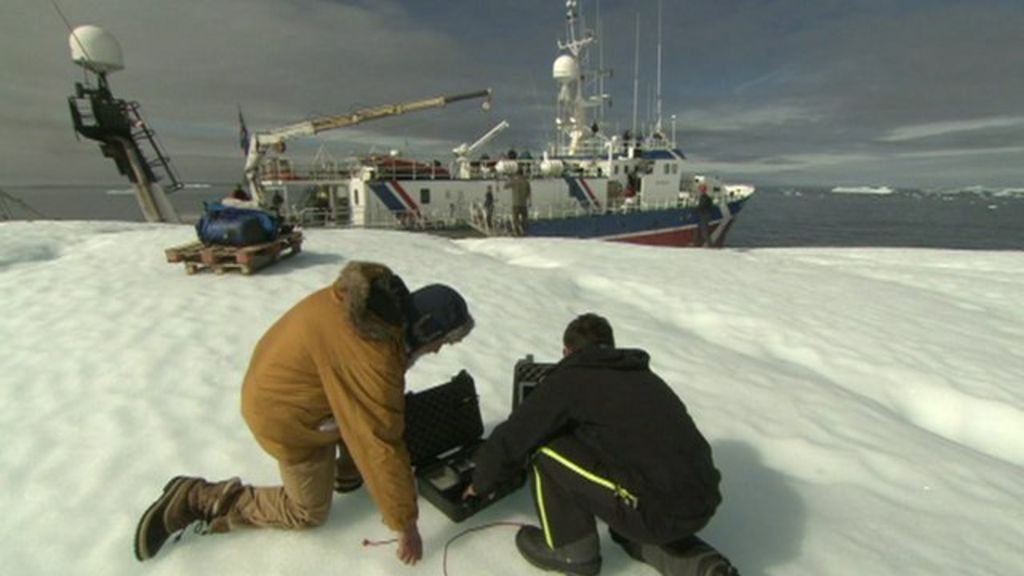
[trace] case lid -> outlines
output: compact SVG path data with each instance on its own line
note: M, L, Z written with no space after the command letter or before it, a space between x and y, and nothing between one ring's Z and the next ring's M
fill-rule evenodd
M517 408L522 402L543 380L555 367L557 363L543 363L534 361L534 356L530 354L515 363L513 373L513 386L512 409Z
M462 370L448 382L419 392L408 392L406 396L405 419L405 439L413 467L427 463L443 453L469 444L480 439L484 430L474 381L467 371Z

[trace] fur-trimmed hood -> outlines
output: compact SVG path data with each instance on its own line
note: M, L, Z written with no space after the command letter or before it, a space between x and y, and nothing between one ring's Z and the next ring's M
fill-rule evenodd
M350 261L342 270L333 285L335 296L346 304L351 322L362 337L371 340L384 340L395 337L395 330L404 330L406 314L404 308L409 294L404 282L385 265L377 263L361 261Z

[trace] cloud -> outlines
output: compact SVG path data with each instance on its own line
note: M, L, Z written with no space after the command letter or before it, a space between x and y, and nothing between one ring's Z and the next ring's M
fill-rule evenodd
M956 133L983 130L994 128L1009 128L1024 126L1024 116L1001 116L974 120L938 122L901 127L891 130L879 139L885 142L896 142L920 139L946 135Z
M394 147L441 156L461 141L472 141L503 118L512 124L489 147L540 150L553 137L555 85L549 74L565 27L561 4L548 1L427 3L414 0L218 0L59 2L72 24L98 24L116 35L124 50L127 68L110 78L115 96L138 101L186 179L234 180L241 170L237 140L237 105L241 105L252 131L361 108L493 87L496 107L487 115L466 103L341 130L296 143L294 150L315 150L322 142L346 153ZM1021 173L1011 155L958 153L1011 148L1022 140L1024 85L1018 56L1024 49L1024 4L999 0L977 0L969 5L943 0L896 3L887 0L742 2L743 8L711 0L664 0L663 126L673 114L687 153L724 167L789 178L812 178L867 169L904 170L907 180L921 176L920 166L895 163L903 154L942 155L958 169L950 175L978 182L998 173L1020 185ZM0 27L0 182L113 182L118 175L91 143L74 140L65 99L83 73L69 61L66 29L50 4L36 0L3 0ZM656 2L605 2L601 4L604 31L603 64L615 72L605 85L614 105L606 114L606 130L619 133L632 122L634 72L638 74L640 122L649 126L655 118ZM635 12L641 15L641 70L634 71ZM594 1L584 1L585 16L593 23Z
M812 173L823 168L847 167L876 160L875 156L863 154L795 154L766 157L754 161L736 162L725 162L702 160L698 158L691 158L691 163L695 168L723 174L734 173L748 175L764 175L785 173L802 172Z
M1007 147L987 148L951 149L911 152L902 153L897 156L907 158L943 158L973 156L986 156L1019 155L1024 154L1024 146L1005 146Z
M717 131L743 131L756 128L772 128L793 123L812 123L821 120L820 113L799 105L782 103L771 105L751 107L730 106L732 107L721 106L698 110L687 111L677 115L677 122L680 127L686 129Z

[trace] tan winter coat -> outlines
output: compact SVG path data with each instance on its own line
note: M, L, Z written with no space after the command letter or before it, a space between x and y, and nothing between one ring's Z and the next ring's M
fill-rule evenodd
M260 445L280 462L301 463L323 447L338 443L339 431L388 527L399 531L418 518L416 494L409 456L404 441L404 375L407 363L401 328L386 323L366 308L370 282L378 276L392 274L384 265L351 261L332 286L317 291L299 302L273 325L257 344L242 388L242 414ZM325 432L318 429L322 422L333 414L339 429Z
M531 186L529 180L521 174L517 174L504 184L504 189L511 189L512 193L512 207L524 207L528 206L531 195Z

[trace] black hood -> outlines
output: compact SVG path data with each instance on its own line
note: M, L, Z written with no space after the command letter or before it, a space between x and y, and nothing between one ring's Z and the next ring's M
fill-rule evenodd
M575 352L561 361L558 367L596 368L631 371L636 370L648 370L650 357L647 352L637 349L621 349L598 346L592 346Z

